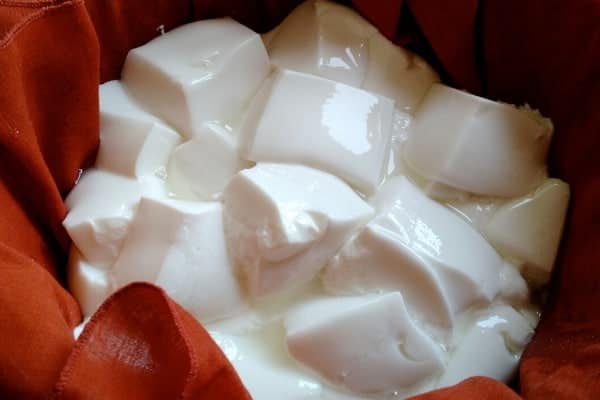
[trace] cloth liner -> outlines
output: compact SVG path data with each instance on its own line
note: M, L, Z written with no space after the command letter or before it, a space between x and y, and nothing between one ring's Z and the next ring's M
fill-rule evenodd
M250 397L230 364L202 327L160 289L148 284L132 284L112 296L96 313L78 341L73 341L72 330L82 319L77 303L63 286L68 238L60 223L66 214L63 200L82 169L93 162L98 143L98 83L117 78L127 51L174 27L198 19L230 15L260 32L277 25L299 1L167 0L0 0L0 304L0 398L11 399L122 399L244 399ZM353 5L392 39L421 53L436 67L442 67L447 83L491 98L518 104L527 102L554 120L556 131L550 155L551 174L571 183L572 201L563 240L543 317L532 343L527 347L519 371L518 395L502 383L478 376L452 387L416 397L420 400L443 399L593 399L600 394L600 314L597 310L600 281L600 162L597 155L600 143L600 0L515 0L492 1L356 0Z

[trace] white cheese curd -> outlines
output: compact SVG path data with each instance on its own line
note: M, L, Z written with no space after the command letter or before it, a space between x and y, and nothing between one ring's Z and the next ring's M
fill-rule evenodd
M88 262L95 265L110 266L118 255L122 242L125 237L136 206L142 194L142 185L137 181L108 172L92 169L84 173L78 183L65 200L66 207L68 212L63 224L73 242Z
M433 322L447 326L451 324L453 315L475 303L492 301L499 292L499 274L503 266L503 260L474 228L442 205L430 199L404 177L393 177L383 186L372 201L379 213L362 232L349 241L339 254L333 258L326 270L323 278L325 287L332 292L350 293L373 292L384 290L401 290L410 306L415 308L425 318Z
M243 124L242 133L245 141L244 156L253 161L296 163L318 168L339 176L362 192L370 194L377 188L383 178L389 153L392 127L393 101L346 85L314 76L287 70L277 70L264 84L254 99ZM293 101L294 106L290 108L289 101Z
M249 167L251 163L240 158L237 140L234 133L227 127L214 122L204 123L201 133L190 140L177 147L171 155L167 171L171 190L174 195L180 198L192 200L215 200L219 198L224 188L235 173L242 169Z
M360 88L388 97L396 101L396 106L403 111L412 112L433 83L439 81L439 77L432 68L419 57L393 44L356 12L344 6L327 1L306 1L299 6L271 33L265 38L271 62L281 68L289 69L319 76Z
M519 362L522 350L532 337L534 328L537 323L537 319L532 326L530 321L510 306L498 305L480 313L475 313L474 320L462 334L446 368L439 382L439 386L448 386L456 384L469 377L478 375L486 376L507 382L513 375Z
M413 114L429 89L434 83L439 82L439 76L425 61L418 56L397 46L378 32L369 39L369 63L365 80L361 87L367 90L390 98L394 100L399 110Z
M101 85L99 90L100 110L100 144L95 167L135 178L159 173L165 169L170 154L174 147L182 141L178 134L155 117L142 110L129 96L119 81L112 81Z
M389 394L414 385L440 371L443 366L438 347L430 338L414 325L405 308L401 294L396 292L378 296L327 299L305 304L292 311L285 320L287 346L291 355L302 364L322 375L331 383L361 394Z
M453 310L440 278L430 264L398 239L397 233L386 228L384 218L377 217L363 230L349 241L337 255L331 259L323 274L323 283L325 290L332 294L343 295L385 292L397 290L402 292L409 308L413 313L435 324L448 327L453 319Z
M508 200L504 199L492 198L471 197L464 201L453 201L448 203L449 208L456 212L478 229L497 250L502 255L521 267L522 272L529 281L536 286L547 283L555 260L563 228L569 201L570 192L569 185L558 179L547 179L538 188L524 196Z
M357 87L362 85L367 71L369 52L368 38L378 31L353 10L335 3L320 1L307 1L296 8L282 23L273 35L268 44L268 51L272 63L280 67L323 77Z
M231 19L225 18L191 23L177 28L167 34L160 36L148 43L129 52L122 71L122 80L134 97L148 110L166 121L187 138L200 134L203 122L216 120L227 121L236 117L250 99L270 70L270 64L266 51L259 35Z
M74 245L73 245L70 251L67 269L67 278L69 290L78 300L82 313L87 316L92 315L101 304L112 292L113 288L109 278L109 273L108 269L90 264L83 257Z
M249 291L252 296L260 297L309 282L339 249L355 229L368 221L373 216L373 209L356 194L343 182L334 176L308 167L282 164L259 164L253 168L241 171L231 180L224 193L224 207L226 234L233 259L243 273Z
M483 232L490 242L505 256L523 263L528 270L526 275L537 284L547 283L555 260L567 210L570 192L569 187L566 183L557 179L549 179L531 194L502 205L489 219L482 227Z
M222 205L216 202L208 203L143 198L141 202L122 250L111 271L112 283L118 288L135 281L145 281L155 283L165 289L168 294L200 320L207 321L225 317L235 313L244 307L244 296L236 279L226 251L222 219Z
M404 150L404 156L408 164L427 179L479 195L509 197L524 195L542 183L546 176L546 156L552 132L551 127L509 105L491 101L436 83L427 93L414 118L409 137Z
M555 260L569 200L568 184L547 177L545 159L553 128L551 122L526 105L518 109L441 85L437 74L419 57L394 45L352 9L324 0L310 0L297 7L277 28L261 36L227 17L183 25L128 53L121 80L100 85L101 142L95 168L85 172L65 201L68 212L63 224L73 241L68 267L68 283L87 320L110 294L132 281L145 281L158 285L202 323L231 362L254 399L377 400L402 399L476 375L508 380L515 373L519 359L539 320L539 305L531 292L547 282ZM73 332L77 338L84 323Z

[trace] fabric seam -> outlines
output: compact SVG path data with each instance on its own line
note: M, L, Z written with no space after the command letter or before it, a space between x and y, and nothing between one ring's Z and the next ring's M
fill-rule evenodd
M40 5L45 4L43 8L22 20L9 30L4 37L0 39L0 49L4 49L8 47L19 33L26 29L28 27L34 22L46 15L47 13L57 11L66 7L71 7L83 4L83 0L66 0L68 1L61 2L53 1L55 2L36 3L36 5ZM21 5L2 2L0 2L0 5L14 5L21 6ZM35 8L33 4L29 3L29 5L24 7Z

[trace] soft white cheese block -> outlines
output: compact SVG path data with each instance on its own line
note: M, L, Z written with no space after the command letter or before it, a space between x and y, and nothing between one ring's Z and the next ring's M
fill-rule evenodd
M321 1L307 1L300 5L284 20L270 39L268 49L272 63L280 67L315 75L351 85L356 87L360 87L365 77L369 60L369 37L375 33L376 29L352 9L331 2Z
M409 308L421 318L447 327L453 319L453 307L435 270L426 260L399 240L396 232L385 227L386 217L378 217L371 222L356 236L351 239L335 257L331 259L322 276L324 288L330 293L338 295L358 294L401 290Z
M405 177L391 177L372 200L379 214L361 232L345 245L341 251L328 265L323 276L325 288L334 293L350 293L373 292L384 290L401 290L409 306L430 321L449 326L456 313L477 302L491 302L499 292L499 275L504 265L503 260L474 228L450 210L430 199Z
M454 385L471 376L487 376L501 381L508 382L517 368L522 351L532 337L537 320L532 327L530 321L510 306L502 305L497 305L483 312L467 329L461 336L458 346L454 351L439 382L439 387Z
M396 45L378 32L371 36L368 44L369 48L369 62L366 76L362 85L363 89L394 99L397 108L405 112L414 113L420 103L433 84L439 81L439 76L425 61L415 54Z
M340 180L332 175L305 166L278 164L259 164L253 168L241 171L234 177L224 191L224 214L228 245L234 260L245 277L251 296L262 296L307 283L341 247L355 229L368 221L373 214L373 209Z
M197 199L208 200L213 200L218 198L233 175L243 168L249 167L250 163L240 158L237 140L233 132L226 127L216 123L210 122L203 125L202 132L190 140L178 146L171 155L168 166L168 175L169 185L173 193L178 197L193 200Z
M410 387L439 371L443 366L436 344L418 328L412 322L406 310L401 294L395 292L384 295L349 298L336 298L312 302L303 305L289 313L285 320L287 346L292 357L305 366L318 373L334 385L342 386L356 393L369 394L390 394Z
M111 173L99 170L92 169L85 172L65 201L68 212L63 224L73 242L90 264L101 266L110 266L118 255L123 240L127 232L134 210L143 192L142 184L135 180Z
M398 107L404 111L412 112L434 82L440 81L438 75L421 58L395 45L382 35L371 24L350 8L328 1L307 1L298 6L266 39L269 54L273 63L281 68L289 69L319 76L377 93L395 100Z
M132 177L139 177L164 171L169 155L175 146L181 142L180 136L172 129L153 116L144 111L132 100L119 81L112 81L101 85L99 90L100 108L100 144L95 167Z
M244 158L254 161L297 163L324 170L340 177L364 193L372 193L382 180L389 153L394 105L392 100L340 83L290 70L277 70L263 85L251 105L242 127L242 136L245 143L242 150Z
M112 293L113 289L109 277L109 270L89 264L83 257L76 247L72 245L67 266L68 276L68 283L69 289L79 303L82 312L85 317L92 315L105 299Z
M414 118L409 137L404 149L404 156L409 165L425 178L471 193L488 196L511 197L523 195L537 187L546 177L546 156L552 132L551 124L507 104L497 103L436 83L427 93Z
M129 233L123 245L121 253L110 274L117 289L133 281L146 281L154 283L163 288L176 301L203 322L225 317L236 312L244 306L244 297L236 279L226 250L222 220L222 205L218 203L208 203L142 198Z
M535 192L522 198L514 200L499 207L496 211L483 226L482 231L494 247L505 256L526 264L527 274L538 284L546 283L550 276L558 248L566 215L569 198L569 185L559 179L548 179Z
M179 27L129 52L122 73L122 81L139 102L151 112L160 117L176 128L180 133L189 138L201 131L203 122L216 120L227 121L237 116L246 105L270 70L270 63L264 46L258 34L229 18L223 18L196 22Z

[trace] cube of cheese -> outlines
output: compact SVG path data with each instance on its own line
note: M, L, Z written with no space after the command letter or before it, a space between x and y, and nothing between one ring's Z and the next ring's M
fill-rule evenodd
M181 142L179 134L158 119L143 110L132 100L119 81L111 81L100 86L99 96L100 100L100 144L95 167L135 178L159 173L164 173L169 155L175 146Z
M550 276L558 248L566 215L569 198L569 185L559 179L549 179L531 194L503 205L483 224L482 231L494 247L505 256L519 261L526 265L525 272L532 281L537 285L546 283Z
M405 177L391 177L373 199L378 215L358 235L354 237L328 265L323 276L325 288L335 293L357 293L399 290L403 293L409 306L425 319L444 326L450 326L456 314L473 304L481 302L488 303L494 299L500 290L500 274L505 263L496 252L474 228L450 210L430 199Z
M70 291L79 303L82 313L86 317L91 316L102 303L113 291L113 287L109 278L109 270L105 268L92 265L86 261L76 247L72 245L67 266L68 285Z
M390 394L403 391L436 374L443 366L437 345L414 324L408 314L400 293L395 292L379 296L340 298L320 300L300 306L286 317L285 322L287 347L291 356L304 366L316 372L333 384L361 394Z
M552 125L539 118L533 118L529 112L524 112L506 104L498 103L436 83L427 93L415 116L403 156L410 166L425 178L468 192L484 196L512 197L526 194L542 183L546 176L546 156L552 132Z
M462 336L458 346L451 356L444 373L440 379L439 386L448 386L456 384L465 379L472 376L485 376L505 382L509 381L517 368L522 351L533 335L535 326L532 326L530 321L513 308L505 305L498 305L482 313L468 328Z
M373 92L393 99L400 110L412 113L432 84L439 81L438 75L421 58L410 52L397 46L382 35L367 21L355 11L331 1L317 1L311 0L301 4L273 31L265 39L272 62L279 67L319 76Z
M127 233L136 206L142 196L143 188L141 183L129 178L96 169L92 169L85 172L65 201L66 207L68 212L63 224L73 242L88 262L98 266L110 266L115 260L119 253L123 240Z
M254 167L240 172L231 180L224 193L224 212L226 233L229 247L235 261L245 278L251 296L260 297L304 284L311 280L344 243L356 228L367 222L374 210L352 191L350 187L334 176L305 166L277 164L259 164Z
M259 35L229 18L223 18L195 22L177 28L129 52L122 73L122 80L127 88L144 107L173 126L183 135L188 138L197 134L205 121L228 121L237 116L246 105L270 70L270 65L266 51Z
M318 1L307 1L299 6L284 20L270 39L268 46L268 52L273 63L281 68L289 69L319 76L360 88L367 70L369 51L368 41L370 36L375 33L376 29L352 9L332 2Z
M171 155L168 167L168 177L169 185L173 193L178 197L186 199L214 200L219 198L224 188L235 173L244 168L250 167L251 163L240 159L237 139L232 131L216 123L205 123L203 127L203 132L175 149Z
M439 76L427 63L417 55L398 46L377 32L371 36L368 44L369 50L369 62L365 79L361 87L366 90L393 99L398 109L413 115L426 94L433 84L439 81Z
M135 281L147 281L162 287L169 295L201 321L205 322L229 316L244 307L243 295L234 274L225 246L222 218L222 206L218 203L206 203L142 198L129 233L123 245L122 251L111 272L113 283L118 288Z
M288 70L278 70L265 83L253 101L242 128L244 158L257 162L277 162L302 164L326 171L342 178L362 192L370 194L377 188L383 177L389 154L392 127L393 101L340 83Z

